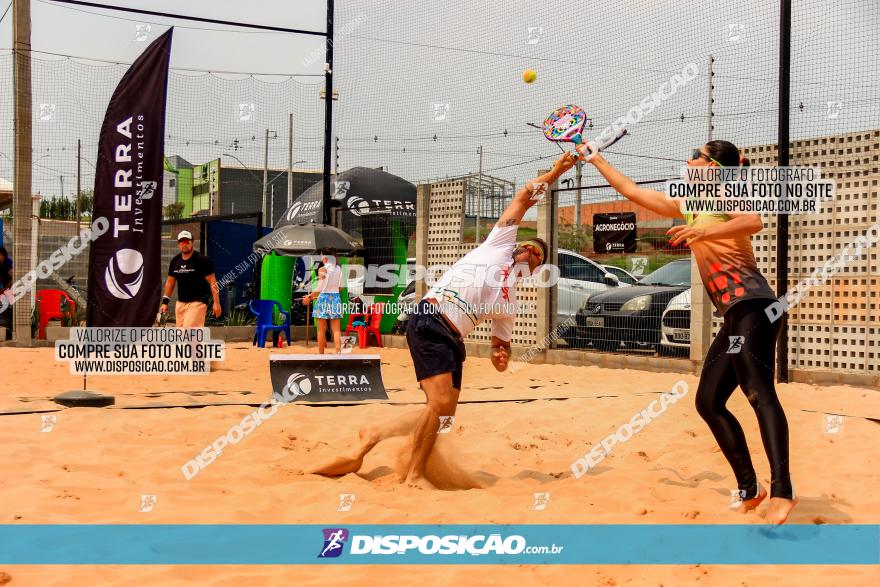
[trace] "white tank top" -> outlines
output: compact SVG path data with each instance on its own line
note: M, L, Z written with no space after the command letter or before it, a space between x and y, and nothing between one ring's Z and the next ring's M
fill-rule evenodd
M328 264L323 267L326 271L325 278L319 282L318 289L319 293L339 293L342 277L342 271L340 266L334 264L332 265Z
M492 320L491 334L504 341L511 341L518 310L516 291L516 276L512 254L515 248L518 225L500 227L496 225L482 244L472 250L450 268L425 295L424 299L437 301L444 316L452 322L462 337L468 336L478 324L488 319Z

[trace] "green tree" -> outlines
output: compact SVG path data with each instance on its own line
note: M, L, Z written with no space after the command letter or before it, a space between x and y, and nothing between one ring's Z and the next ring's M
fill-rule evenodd
M41 200L39 210L39 214L41 218L64 220L76 220L76 200L72 198L54 197ZM94 203L94 197L93 190L84 190L78 194L81 216L91 217L93 213Z
M80 206L80 211L82 215L92 216L94 199L93 190L86 190L78 193L78 198ZM75 210L74 215L75 217Z
M178 202L167 205L163 209L165 219L174 220L181 219L185 204Z
M558 247L568 249L583 254L592 253L592 246L593 240L591 227L587 226L574 226L562 228L558 232Z

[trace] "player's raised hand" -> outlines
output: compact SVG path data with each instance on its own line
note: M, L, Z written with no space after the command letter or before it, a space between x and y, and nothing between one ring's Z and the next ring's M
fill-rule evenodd
M594 163L601 158L600 152L590 145L586 143L584 143L577 146L576 149L580 156L583 161L588 162Z
M670 228L666 233L671 236L670 244L673 246L677 245L684 241L687 245L704 240L706 236L705 229L698 227L693 227L685 225L678 225Z
M506 347L500 346L502 347L495 347L492 353L491 360L493 365L497 371L505 371L507 368L509 360L509 355Z
M554 162L553 171L557 176L563 174L574 166L578 158L572 153L567 152Z

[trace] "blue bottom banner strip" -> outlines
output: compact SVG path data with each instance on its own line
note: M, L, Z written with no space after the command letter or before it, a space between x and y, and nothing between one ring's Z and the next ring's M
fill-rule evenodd
M358 525L334 526L312 525L143 525L0 525L0 564L288 564L619 564L674 565L711 564L880 565L880 525L790 525L778 527L757 525Z

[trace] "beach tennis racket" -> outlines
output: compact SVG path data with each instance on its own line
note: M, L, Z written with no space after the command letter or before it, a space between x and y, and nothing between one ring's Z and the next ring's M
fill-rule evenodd
M588 161L595 154L611 146L627 134L627 130L623 128L616 131L609 136L602 136L585 143L583 136L583 130L587 120L587 114L578 106L569 104L558 108L545 119L543 126L544 135L549 140L555 142L570 142L583 147L577 148L578 154Z
M544 134L547 139L554 142L571 142L579 145L583 142L582 133L587 120L586 113L578 106L569 104L561 107L555 110L544 120L543 127Z

